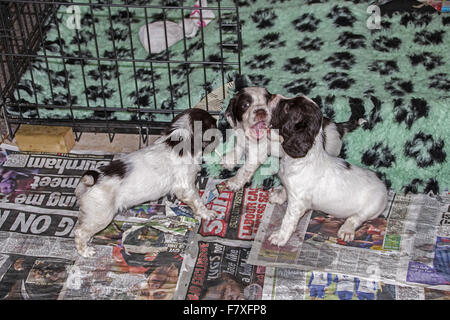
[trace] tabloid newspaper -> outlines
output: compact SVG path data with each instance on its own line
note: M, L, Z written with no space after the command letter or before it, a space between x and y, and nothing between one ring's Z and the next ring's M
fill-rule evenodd
M264 216L253 245L248 262L255 265L323 271L329 273L343 273L395 285L422 287L441 290L450 290L450 249L449 198L446 194L435 196L421 194L415 195L401 195L390 192L388 206L382 217L365 222L356 232L354 241L344 242L337 238L337 232L344 221L315 210L302 218L294 234L285 246L281 247L274 246L267 241L270 234L278 229L285 212L286 204L276 206L272 213Z
M266 267L265 281L263 295L263 300L425 300L442 299L448 297L448 292L439 290L418 287L393 285L371 279L366 279L349 275L317 271L309 271L285 268Z
M234 193L224 188L225 180L215 179L209 179L205 187L206 192L203 193L203 200L207 208L216 211L216 218L210 222L202 222L198 232L203 236L214 236L234 240L253 240L258 230L262 217L273 210L273 205L268 202L269 191L258 188L244 188Z
M17 148L11 148L3 147L0 153L1 175L0 187L1 197L1 202L4 207L30 206L49 209L77 210L76 205L76 198L74 194L74 189L78 184L82 174L87 170L94 169L108 164L112 160L113 155L56 154L20 152L15 150Z
M265 272L265 267L251 265L247 263L247 259L251 246L251 242L218 238L204 237L197 235L194 241L194 245L190 246L184 261L178 290L175 298L185 300L261 300L263 291Z
M262 299L265 271L265 267L254 266L247 263L247 258L261 221L262 217L274 208L268 201L269 191L257 188L244 188L234 193L224 188L225 180L215 179L209 179L202 197L207 207L217 212L216 218L208 222L202 222L193 242L189 247L184 260L179 286L175 299L198 300L249 300Z

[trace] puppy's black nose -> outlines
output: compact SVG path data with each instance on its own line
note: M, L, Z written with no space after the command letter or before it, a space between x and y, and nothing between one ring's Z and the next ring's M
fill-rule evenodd
M266 118L267 116L267 112L263 109L259 109L255 111L255 114L256 118L261 120Z

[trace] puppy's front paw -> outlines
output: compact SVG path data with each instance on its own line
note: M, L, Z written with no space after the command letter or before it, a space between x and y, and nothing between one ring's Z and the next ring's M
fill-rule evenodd
M355 232L354 228L345 223L342 225L337 234L338 238L342 240L347 242L352 241L354 240L354 236Z
M245 184L245 182L242 182L235 178L237 177L235 176L226 181L226 188L229 190L234 192L239 190L243 188Z
M280 230L278 230L270 235L269 239L268 239L270 243L279 247L281 247L285 245L288 241L290 237L290 235L285 232L283 232Z
M367 120L363 118L359 118L358 121L358 125L362 126L361 125L368 122Z
M269 202L273 204L282 204L287 200L287 196L285 190L283 189L277 189L279 190L274 190L269 196Z
M201 218L206 221L209 221L216 217L216 212L212 210L207 210L209 209L205 208L200 210L197 212L197 215Z

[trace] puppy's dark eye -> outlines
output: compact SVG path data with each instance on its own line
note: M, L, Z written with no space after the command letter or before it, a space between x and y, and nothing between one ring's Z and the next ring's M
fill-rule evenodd
M249 108L250 104L249 103L245 103L244 106L244 108Z

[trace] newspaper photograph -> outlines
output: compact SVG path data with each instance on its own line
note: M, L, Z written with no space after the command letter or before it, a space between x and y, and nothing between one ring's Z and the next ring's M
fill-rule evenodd
M7 254L0 254L0 299L7 300L53 300L57 299L62 290L68 275L68 271L75 261L58 258L51 258L27 255Z
M94 237L93 243L101 256L93 260L81 258L77 260L71 279L67 282L62 299L110 299L133 300L170 300L174 297L184 253L198 227L197 221L192 219L186 221L184 217L160 217L154 216L149 223L144 224L116 221Z
M267 241L270 234L278 229L285 212L285 206L277 205L271 214L264 216L249 257L248 262L255 265L312 270L334 273L343 273L359 277L380 280L388 284L425 287L446 291L450 290L449 249L449 226L447 222L449 203L448 195L433 196L423 195L401 195L390 192L388 206L382 217L367 221L357 230L353 242L343 242L337 238L337 231L344 221L320 212L313 212L303 217L299 223L295 232L286 245L282 247L274 246Z
M175 293L179 273L183 259L182 255L198 228L198 221L182 216L155 216L146 223L129 222L116 220L103 231L94 236L92 243L98 254L92 259L81 258L77 253L73 239L73 229L78 218L61 214L56 211L52 214L38 212L45 209L28 207L22 210L1 209L0 228L0 295L14 299L167 299L171 299ZM49 282L39 282L37 273L42 269ZM23 259L26 263L26 268L17 271L19 267L13 268ZM10 283L15 276L16 285L22 286L11 291L14 283ZM36 289L37 284L42 290ZM38 264L34 262L39 258Z
M104 246L100 252L99 258L93 259L78 259L69 271L69 275L58 299L75 300L171 300L175 293L183 258L179 253L163 252L148 254L127 253L121 246L111 247Z
M184 300L262 300L265 271L265 267L255 266L248 264L247 260L251 245L248 241L229 240L216 237L212 238L207 238L196 235L194 242L191 246L183 262L183 273L180 278L179 289L175 298Z
M215 179L208 179L202 198L207 208L216 211L216 217L208 222L202 222L198 232L203 236L214 236L226 239L248 241L252 241L255 237L263 217L273 210L273 205L268 202L269 192L260 188L244 188L236 192L233 192L225 188L225 180Z
M423 288L419 287L393 285L371 279L366 279L348 275L317 271L308 271L297 269L267 267L266 271L263 295L263 300L433 300L437 298L442 298L446 294L433 296ZM445 291L436 290L445 293Z

